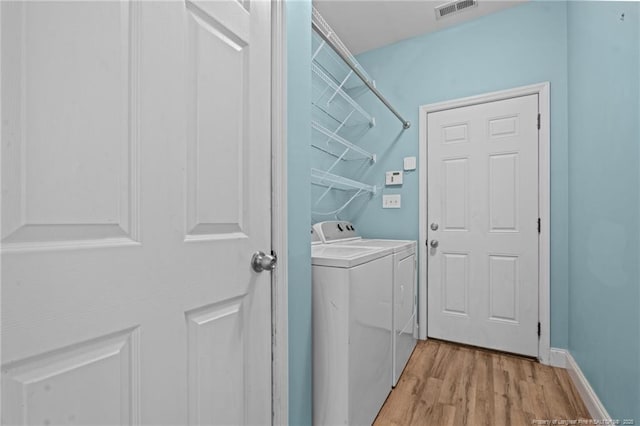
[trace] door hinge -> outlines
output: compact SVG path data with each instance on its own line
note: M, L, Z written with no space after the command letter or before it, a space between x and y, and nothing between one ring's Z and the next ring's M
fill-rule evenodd
M537 334L539 338L541 335L541 324L542 323L538 322L537 327Z
M537 118L537 128L540 129L541 127L541 115L542 114L538 113Z
M541 218L538 218L537 222L538 230L539 235L541 232Z

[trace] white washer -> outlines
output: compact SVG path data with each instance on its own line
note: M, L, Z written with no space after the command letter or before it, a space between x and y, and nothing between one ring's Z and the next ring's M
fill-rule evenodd
M392 295L388 284L392 279L392 249L387 249L320 244L312 246L313 348L313 425L371 425L390 391L387 374L392 364L391 331Z
M311 231L311 243L312 247L316 245L324 244L321 238L312 226Z
M417 246L416 241L404 240L366 239L359 236L352 223L344 221L328 221L315 224L313 228L316 239L322 241L326 244L336 244L360 247L372 247L391 248L393 252L393 286L392 339L392 354L391 385L395 386L415 347L417 334Z

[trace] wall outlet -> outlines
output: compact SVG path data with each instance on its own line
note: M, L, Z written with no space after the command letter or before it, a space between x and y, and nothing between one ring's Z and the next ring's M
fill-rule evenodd
M385 208L401 208L401 195L399 194L391 194L389 195L383 195L382 198L383 203L382 207Z

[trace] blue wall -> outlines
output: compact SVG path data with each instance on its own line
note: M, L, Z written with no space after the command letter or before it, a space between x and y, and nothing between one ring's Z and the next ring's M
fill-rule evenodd
M311 89L310 63L311 53L311 0L305 0L286 2L287 45L287 154L288 182L287 186L288 202L288 228L289 344L289 425L311 425L312 403L311 306L310 221L311 213L310 208L309 179L310 160L309 151L311 111L310 107Z
M567 62L566 38L567 7L565 2L532 2L438 32L410 39L359 55L358 60L376 81L378 87L394 106L414 124L404 133L400 122L372 95L362 96L361 101L379 122L358 144L377 153L380 161L361 176L363 181L380 185L384 184L384 170L402 170L402 159L406 156L418 156L418 109L421 105L546 81L551 82L551 171L552 175L551 264L551 346L566 348L568 343L568 195ZM381 209L381 193L370 201L357 203L342 216L354 221L364 235L391 238L418 239L418 172L405 173L404 185L399 189L383 189L383 193L402 193L402 209Z
M382 193L402 193L402 209L381 209L381 192L372 199L361 198L340 216L354 221L364 235L373 237L418 239L418 172L407 172L402 188L384 188L384 170L401 170L403 156L418 156L418 109L420 105L545 81L551 81L551 346L569 349L613 418L640 418L640 2L531 2L442 31L414 38L359 55L358 60L376 80L378 87L398 110L414 124L404 133L398 120L369 93L358 99L379 123L357 143L378 155L378 164L352 171L352 176L383 188Z
M613 418L633 418L640 422L640 292L639 254L640 246L640 2L570 2L568 9L569 131L570 232L569 349L592 386Z

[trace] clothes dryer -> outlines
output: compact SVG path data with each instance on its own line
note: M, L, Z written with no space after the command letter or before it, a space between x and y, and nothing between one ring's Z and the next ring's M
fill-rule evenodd
M395 386L415 347L417 334L417 241L405 240L371 239L362 238L352 223L345 221L327 221L318 223L313 226L316 239L328 245L336 244L346 246L391 248L393 252L392 293L392 367L390 373L391 386Z

